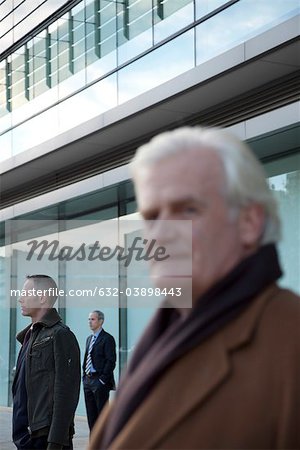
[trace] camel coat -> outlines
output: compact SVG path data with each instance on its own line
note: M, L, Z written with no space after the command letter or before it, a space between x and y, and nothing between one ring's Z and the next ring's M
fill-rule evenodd
M110 450L173 449L300 449L300 298L291 292L272 285L256 298L244 312L218 332L182 357L170 366L160 378L145 401L138 408L110 446ZM95 426L90 443L89 450L100 450L104 427L114 403L105 409Z

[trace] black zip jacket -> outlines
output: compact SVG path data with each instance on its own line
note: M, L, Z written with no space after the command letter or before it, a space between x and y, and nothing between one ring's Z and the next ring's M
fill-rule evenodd
M67 326L62 323L56 309L52 308L48 310L41 320L33 324L31 337L29 341L25 364L26 371L25 380L27 395L27 407L29 427L29 431L33 436L41 431L43 435L48 433L48 442L69 446L69 439L74 433L74 417L79 398L80 380L80 350L76 337ZM27 331L31 325L17 334L17 340L22 344ZM19 395L16 391L16 383L14 382L12 387L13 395ZM16 371L15 381L18 375Z

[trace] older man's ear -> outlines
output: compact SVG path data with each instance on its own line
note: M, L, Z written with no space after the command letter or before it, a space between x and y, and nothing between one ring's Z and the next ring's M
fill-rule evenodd
M239 230L240 239L242 244L246 249L253 250L257 248L264 230L266 217L262 205L255 203L253 203L241 209L238 220Z

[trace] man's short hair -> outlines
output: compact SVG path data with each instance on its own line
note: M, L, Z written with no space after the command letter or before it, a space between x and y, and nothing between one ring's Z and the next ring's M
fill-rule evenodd
M266 216L266 220L260 244L276 242L280 239L280 220L278 215L277 204L272 192L268 185L263 167L246 143L242 141L229 131L224 129L200 127L184 127L171 131L164 132L154 137L147 143L139 147L131 163L131 169L134 177L141 167L157 163L160 161L191 150L200 152L204 149L214 151L220 158L223 165L225 177L224 195L233 214L237 212L243 207L253 203L259 203L263 208Z
M94 310L93 312L92 310L92 313L96 313L98 317L98 320L101 320L101 318L104 322L104 313L102 311L98 310Z
M53 306L57 299L57 285L53 278L47 275L41 274L36 274L32 275L27 275L26 278L32 280L34 288L34 289L44 291L44 295L49 301L49 305Z

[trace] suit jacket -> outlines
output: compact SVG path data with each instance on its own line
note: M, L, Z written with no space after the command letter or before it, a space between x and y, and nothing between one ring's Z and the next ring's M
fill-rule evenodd
M112 443L109 449L240 449L300 449L300 298L291 292L272 285L256 298L244 312L209 338L180 358L166 370L143 403L137 409ZM95 426L90 441L90 450L99 450L104 429L114 405L113 401L104 411Z
M115 382L113 372L115 368L116 364L116 345L115 340L111 334L107 333L103 328L95 342L92 349L91 356L93 366L99 375L99 377L107 386L111 390L115 389ZM86 349L83 364L83 374L85 373L85 369L89 346L92 338L91 334L86 341Z

